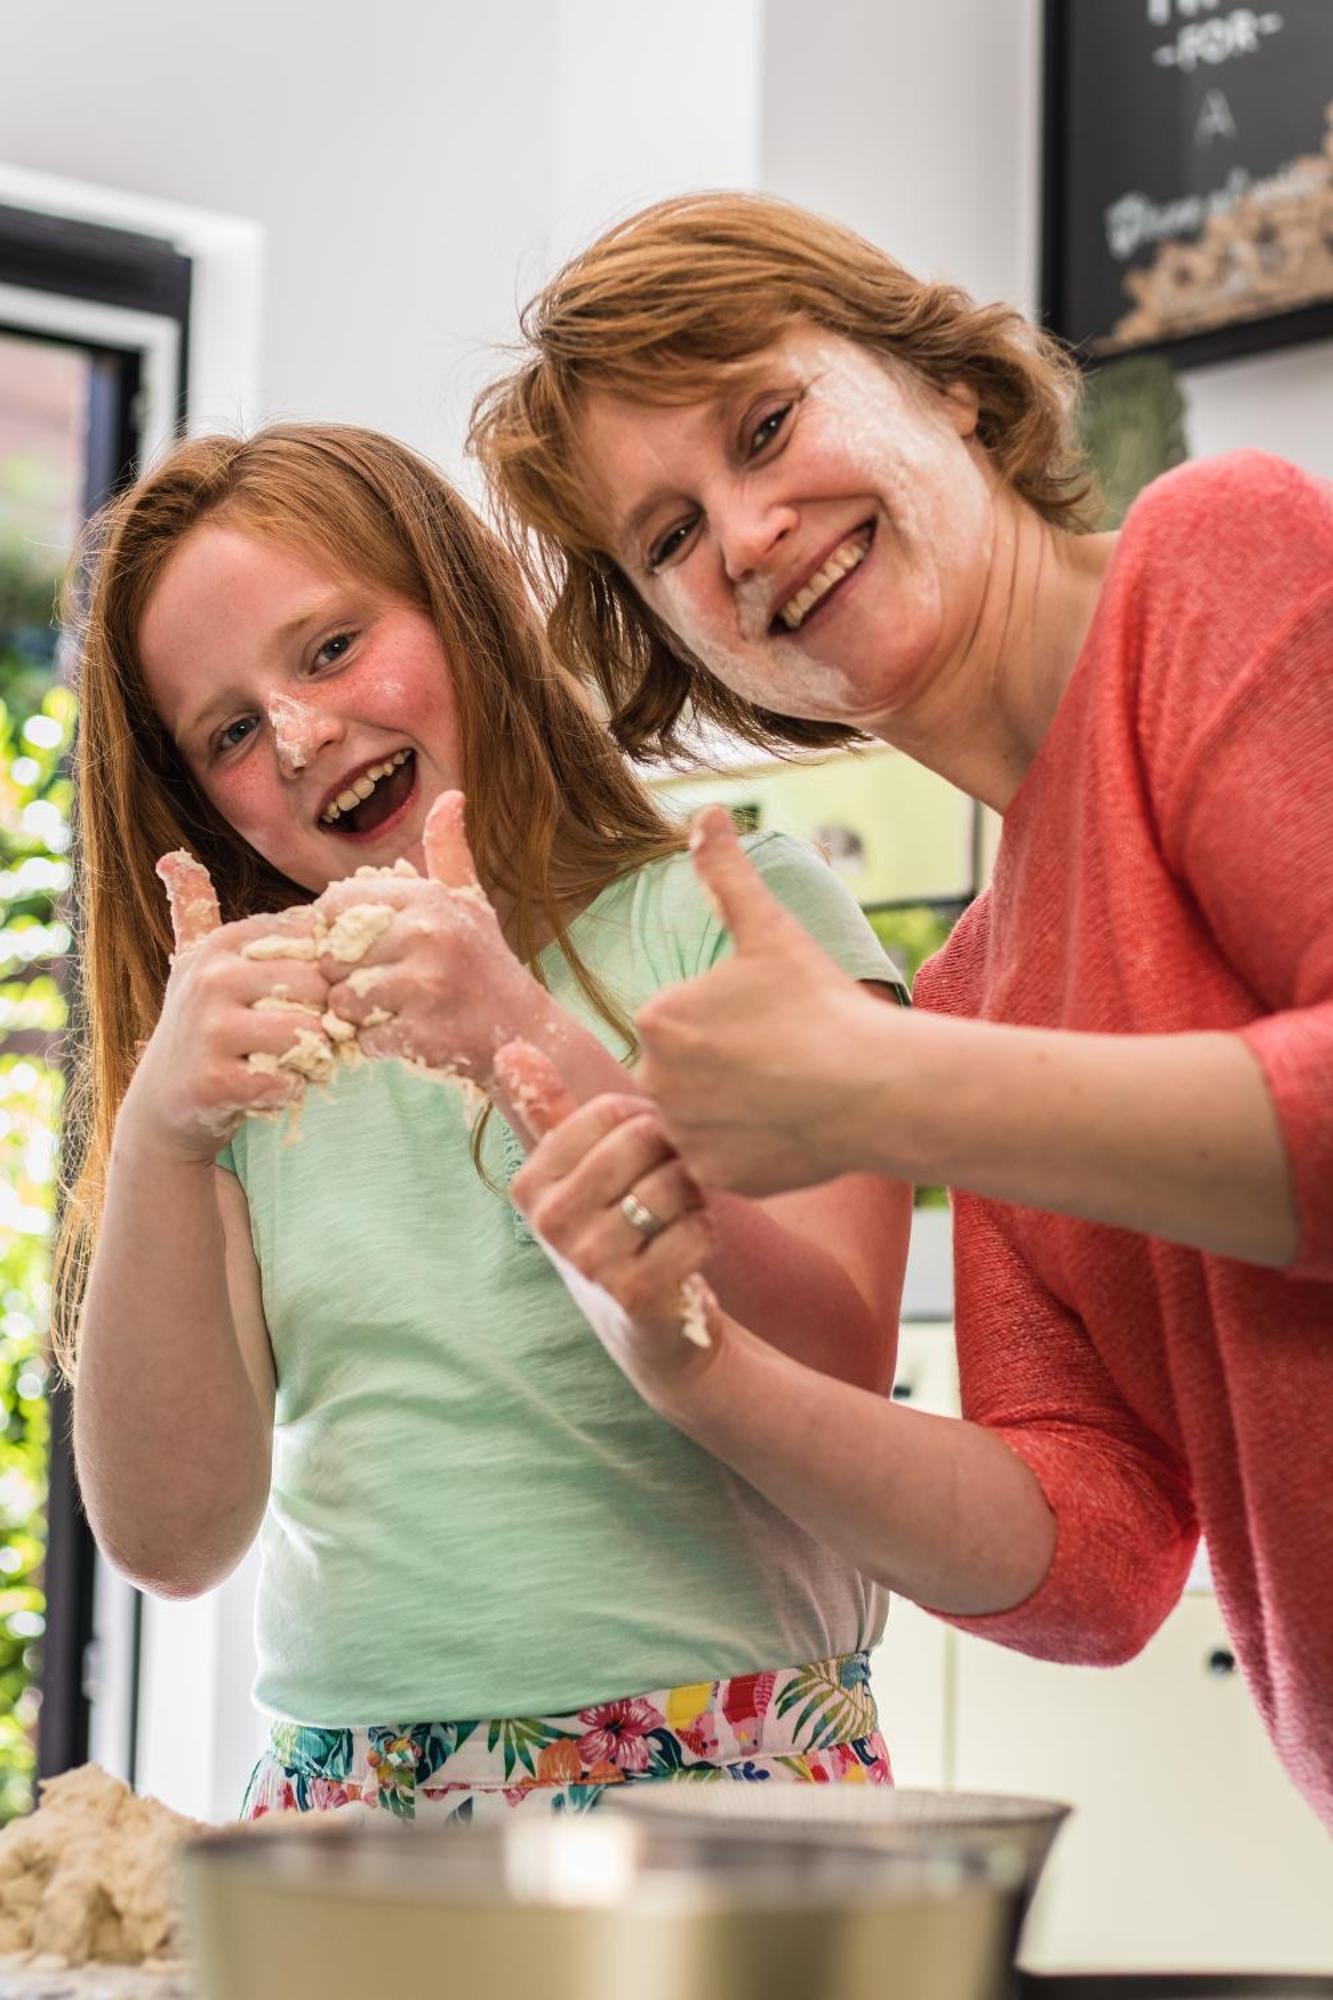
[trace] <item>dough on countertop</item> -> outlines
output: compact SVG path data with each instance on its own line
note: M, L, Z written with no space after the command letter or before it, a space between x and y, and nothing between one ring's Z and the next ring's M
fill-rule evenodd
M131 1965L174 1960L181 1955L180 1914L176 1899L175 1858L183 1839L203 1828L152 1798L141 1797L96 1764L86 1764L42 1783L39 1807L0 1830L0 1953L75 1966L91 1962Z

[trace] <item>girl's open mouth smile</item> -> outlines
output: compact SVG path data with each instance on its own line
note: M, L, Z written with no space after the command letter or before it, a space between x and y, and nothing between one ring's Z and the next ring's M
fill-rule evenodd
M320 828L350 842L368 841L384 835L399 823L414 802L418 788L415 752L402 748L380 764L369 766L325 808L318 820Z

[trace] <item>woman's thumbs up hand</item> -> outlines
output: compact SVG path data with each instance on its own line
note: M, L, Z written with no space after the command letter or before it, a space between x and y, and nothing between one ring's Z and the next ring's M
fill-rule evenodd
M857 1168L854 1114L860 1112L870 1078L856 1066L855 1048L882 1034L879 1004L833 963L786 908L773 897L751 864L724 809L710 806L692 828L691 849L696 875L733 940L734 952L703 975L653 996L635 1020L644 1053L637 1076L659 1108L666 1134L698 1185L759 1196L816 1183Z

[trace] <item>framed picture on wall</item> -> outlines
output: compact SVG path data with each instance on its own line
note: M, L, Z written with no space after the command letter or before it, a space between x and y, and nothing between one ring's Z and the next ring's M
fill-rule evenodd
M1044 322L1090 358L1158 349L1179 365L1211 361L1333 334L1333 0L1253 0L1045 0L1042 264Z

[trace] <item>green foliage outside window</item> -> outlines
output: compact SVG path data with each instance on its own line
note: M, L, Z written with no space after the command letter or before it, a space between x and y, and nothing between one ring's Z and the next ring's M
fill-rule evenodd
M59 972L70 941L58 903L68 883L70 787L64 768L74 723L74 696L55 683L51 618L55 581L34 571L21 552L0 543L0 1821L27 1810L32 1803L41 1637L45 1628L45 1511L49 1430L47 1346L57 1138L62 1087L58 1047L68 1014Z
M957 910L924 904L867 910L867 918L883 946L911 986L922 963L943 945L956 918ZM947 1207L947 1191L938 1187L920 1186L915 1190L916 1207Z

